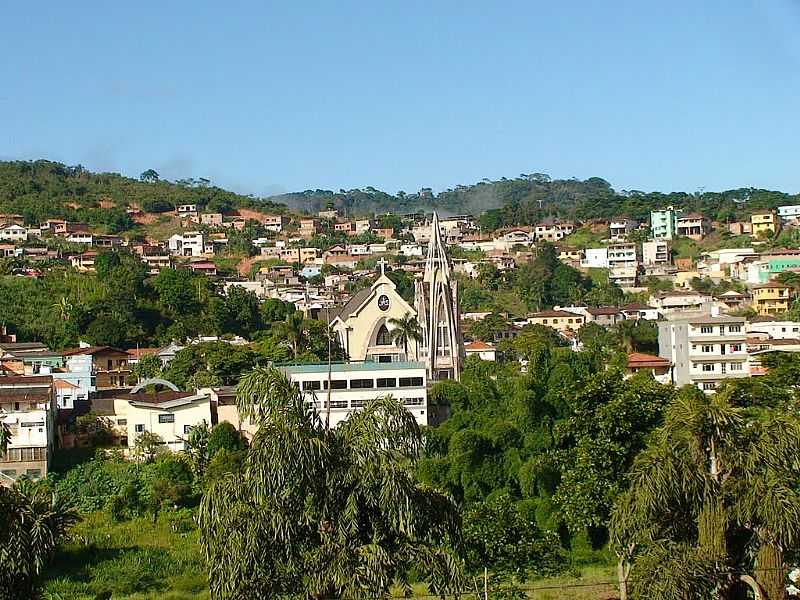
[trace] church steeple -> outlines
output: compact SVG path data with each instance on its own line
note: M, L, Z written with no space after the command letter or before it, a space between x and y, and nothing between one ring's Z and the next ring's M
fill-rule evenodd
M464 356L463 341L460 326L460 318L458 288L457 282L452 280L451 268L442 236L437 213L433 212L432 224L423 279L415 283L415 306L423 333L421 352L421 358L426 362L429 378L433 380L446 379L459 379Z

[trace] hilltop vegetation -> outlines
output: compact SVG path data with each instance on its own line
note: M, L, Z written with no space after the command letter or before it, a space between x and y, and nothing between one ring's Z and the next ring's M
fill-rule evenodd
M124 209L135 206L146 212L157 213L173 210L176 205L198 203L205 205L209 211L225 211L238 208L277 211L286 208L267 201L234 193L215 186L207 179L187 179L171 182L164 180L153 170L144 171L139 180L113 173L92 173L80 165L74 166L44 160L0 162L0 212L21 214L27 224L38 224L49 218L59 218L74 221L83 221L95 226L103 227L108 233L116 233L132 229L134 222Z
M129 230L134 224L124 209L133 206L149 213L172 211L177 204L200 203L213 213L241 208L283 213L289 208L312 213L333 207L348 217L387 213L398 214L437 210L445 214L462 213L482 215L481 224L486 231L504 226L532 224L547 216L584 220L607 219L622 215L645 220L651 209L672 206L700 212L717 221L736 220L755 210L800 202L800 194L791 195L783 192L751 188L740 188L717 192L646 192L634 190L616 190L604 179L595 176L587 179L553 179L542 173L522 174L514 178L484 179L472 185L461 185L436 193L429 187L415 192L385 192L372 187L337 191L318 189L283 194L264 199L234 193L215 186L207 178L183 179L173 182L162 180L154 170L144 171L138 180L113 173L91 173L81 166L70 166L45 160L0 162L0 212L23 214L27 223L34 224L50 218L84 221L113 233Z
M447 213L483 214L481 222L484 229L495 229L502 226L533 224L547 215L584 220L596 218L607 219L624 215L643 220L649 217L649 210L671 206L701 212L718 221L734 220L747 214L753 210L800 202L800 195L792 195L777 191L749 188L742 188L716 192L646 192L634 190L614 190L610 183L599 177L585 179L551 179L547 174L536 173L495 180L484 179L472 185L459 185L436 194L428 187L414 193L399 192L392 194L370 187L350 190L311 190L278 196L271 199L310 212L334 207L350 215L381 213L389 211L399 213L437 210Z

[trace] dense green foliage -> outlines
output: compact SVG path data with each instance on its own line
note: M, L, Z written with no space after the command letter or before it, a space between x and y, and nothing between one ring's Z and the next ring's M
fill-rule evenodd
M181 204L203 204L212 212L244 207L274 211L284 208L271 202L233 193L212 185L207 179L185 180L174 183L163 180L154 172L137 180L114 173L94 174L79 166L69 166L44 160L26 161L0 162L0 212L22 214L27 224L37 225L49 218L60 218L72 221L82 221L114 233L131 229L134 223L124 209L134 205L148 212L163 212ZM111 202L114 206L101 208L99 202Z
M545 217L554 215L574 219L613 218L622 214L641 219L649 217L650 210L672 206L701 212L713 219L723 221L739 218L753 210L800 202L798 196L770 190L743 188L718 192L647 192L632 190L615 191L608 182L600 178L555 180L544 174L534 173L492 181L485 179L473 185L460 185L436 194L427 187L416 193L399 192L391 194L370 187L336 192L328 190L313 190L277 196L273 200L312 211L334 206L349 215L393 212L400 213L437 210L459 214L470 213L481 216L483 230L493 230L503 226L533 224Z
M210 587L215 598L271 597L349 598L386 595L393 584L409 585L412 572L422 576L436 593L459 588L460 519L451 499L437 491L417 484L412 471L422 446L422 435L412 415L392 399L377 399L332 430L326 427L315 414L306 409L302 392L275 369L254 369L237 387L237 404L242 418L250 417L259 424L241 474L217 480L204 497L199 516L204 551L208 561Z

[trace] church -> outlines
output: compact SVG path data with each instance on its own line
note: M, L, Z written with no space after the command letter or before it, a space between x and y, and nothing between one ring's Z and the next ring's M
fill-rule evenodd
M452 278L452 271L443 242L437 214L434 212L423 278L415 283L414 307L401 297L394 284L384 271L386 261L380 260L381 273L371 286L354 294L338 313L332 316L330 324L350 360L384 362L419 361L424 363L429 381L459 378L464 358L463 340L460 326L459 293L457 282ZM392 339L393 323L409 316L415 318L419 325L419 341L409 339L405 345Z

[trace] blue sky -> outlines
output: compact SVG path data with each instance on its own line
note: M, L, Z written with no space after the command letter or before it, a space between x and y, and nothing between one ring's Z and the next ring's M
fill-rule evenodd
M800 0L515 2L419 1L231 2L6 2L0 28L0 158L45 158L133 175L152 167L168 178L207 177L221 185L257 195L310 188L333 189L372 186L390 191L443 188L522 173L544 172L556 177L604 177L618 189L708 191L748 185L800 192Z

